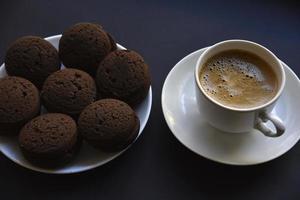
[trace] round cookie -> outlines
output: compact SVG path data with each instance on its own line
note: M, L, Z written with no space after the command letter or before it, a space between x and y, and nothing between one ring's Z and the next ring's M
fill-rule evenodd
M133 51L127 50L118 50L110 53L101 63L97 71L96 82L98 89L100 98L115 98L124 101L130 105L134 106L140 103L146 96L148 92L150 85L150 76L148 66L144 61L142 57L137 53Z
M76 118L85 107L96 100L96 86L94 81L92 77L88 74L80 70L68 68L56 72L50 75L46 80L44 84L42 89L41 94L42 103L49 112L57 112L67 114L75 118Z
M12 135L18 133L19 129L27 122L39 114L40 108L40 99L38 89L29 81L23 78L19 77L8 76L0 79L0 135Z
M33 119L24 126L21 130L19 136L19 145L25 157L30 161L35 164L39 165L52 167L60 165L70 161L73 157L78 147L78 137L76 124L74 120L70 117L66 115L57 113L49 113L37 117Z
M101 26L97 24L87 23L78 23L69 28L65 30L60 40L59 47L59 54L60 58L65 66L68 67L77 68L87 72L94 77L98 66L105 56L110 52L112 48L111 43L112 37L108 36Z
M7 73L12 76L19 76L27 79L34 83L36 87L41 88L43 83L48 76L52 73L60 69L60 62L57 50L49 42L42 38L35 36L26 36L20 38L13 42L6 52L5 59L5 65Z
M102 99L91 104L84 109L80 115L78 122L78 127L80 135L88 142L94 146L104 151L108 152L112 152L119 151L124 149L134 141L137 136L139 132L140 122L136 114L129 105L124 102L114 99Z

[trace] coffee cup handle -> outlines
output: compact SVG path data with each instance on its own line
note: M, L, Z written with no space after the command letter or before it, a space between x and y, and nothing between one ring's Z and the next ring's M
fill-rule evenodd
M285 131L285 127L282 121L276 115L269 113L263 112L258 115L257 120L255 127L257 129L261 132L266 136L271 137L278 137L282 135ZM264 124L268 121L271 121L275 127L276 128L276 132L273 131Z

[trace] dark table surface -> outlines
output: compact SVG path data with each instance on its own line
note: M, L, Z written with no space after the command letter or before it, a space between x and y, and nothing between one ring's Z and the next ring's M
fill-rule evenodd
M151 1L147 2L133 1L81 1L41 1L26 0L22 1L0 1L0 61L3 62L6 48L16 38L25 35L39 35L44 37L60 33L67 27L77 22L88 21L101 23L105 28L114 35L118 42L128 48L133 49L141 53L151 68L153 93L153 105L150 118L142 136L127 152L108 164L85 173L70 175L49 175L33 172L18 166L0 154L0 199L161 199L296 199L300 199L300 145L298 144L283 156L267 163L255 166L243 167L228 166L215 163L193 153L180 144L171 133L167 126L163 117L160 100L162 86L165 78L173 66L186 55L196 50L226 39L238 38L251 40L266 46L291 67L300 76L300 58L298 50L300 42L300 5L292 1L274 2L251 1L240 3L240 1L211 1L207 2L197 1ZM299 112L299 107L294 109Z

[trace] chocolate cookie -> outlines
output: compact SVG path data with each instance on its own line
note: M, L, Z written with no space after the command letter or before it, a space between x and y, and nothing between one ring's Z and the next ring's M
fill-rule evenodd
M140 123L138 118L135 113L127 103L114 99L102 99L91 104L84 109L80 115L78 122L78 126L79 132L84 139L95 147L99 148L104 151L109 152L119 151L124 149L134 141L137 136L139 132Z
M41 94L42 103L49 112L57 112L67 114L75 118L76 118L85 107L96 100L96 86L94 81L92 77L88 74L80 70L68 68L56 72L50 75L46 80L44 84L42 89Z
M100 25L96 24L88 23L78 23L69 28L65 30L60 40L59 47L59 55L64 65L67 67L77 68L87 72L94 77L98 66L105 56L110 52L112 48L111 43L111 37L107 35Z
M26 36L18 39L10 45L6 53L5 60L5 64L6 70L9 75L23 77L29 80L34 83L36 87L41 88L43 83L48 76L52 73L60 69L60 62L57 50L49 42L42 38L35 36Z
M97 71L96 82L98 88L99 94L101 98L115 98L124 101L132 106L139 104L146 96L148 92L150 85L150 75L148 69L148 65L144 61L142 57L137 53L133 51L127 50L117 50L109 54L101 63Z
M35 164L45 166L53 167L58 166L67 162L72 159L77 149L78 141L78 137L76 124L74 120L70 117L66 115L57 113L49 113L37 117L33 119L24 126L20 132L19 137L19 144L22 151L25 157L30 161Z
M39 114L40 108L40 102L39 93L36 87L29 81L25 79L18 77L8 76L0 79L0 135L10 135L18 133L19 129L27 122Z

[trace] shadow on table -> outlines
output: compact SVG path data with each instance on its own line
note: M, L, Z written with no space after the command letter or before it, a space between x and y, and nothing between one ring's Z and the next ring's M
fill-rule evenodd
M230 196L236 198L251 199L255 199L260 196L269 195L280 191L280 185L285 183L288 178L291 174L292 164L292 159L289 159L290 153L288 153L281 157L269 162L257 165L249 166L234 166L221 164L211 161L192 152L179 143L175 138L168 137L169 153L165 153L168 157L168 166L164 165L170 171L169 182L176 181L181 181L181 189L187 194L192 194L194 190L208 197L214 197L221 198ZM173 181L172 176L176 176Z

